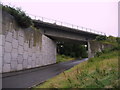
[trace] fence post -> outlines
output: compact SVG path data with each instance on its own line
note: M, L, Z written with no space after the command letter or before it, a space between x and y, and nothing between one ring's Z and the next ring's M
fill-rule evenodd
M42 20L43 22L43 18L42 16Z
M77 28L78 30L78 25Z
M73 29L73 25L72 23L72 27Z

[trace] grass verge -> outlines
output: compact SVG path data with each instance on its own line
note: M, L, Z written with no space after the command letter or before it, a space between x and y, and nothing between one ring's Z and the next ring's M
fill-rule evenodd
M38 88L118 88L118 82L120 82L118 74L118 51L114 51L106 53L105 53L99 56L100 57L91 58L90 60L83 62L78 65L77 65L74 67L62 73L55 77L50 79L44 83L33 88L33 89Z
M60 55L58 53L57 58L57 63L62 62L73 60L76 58L68 57L70 56Z

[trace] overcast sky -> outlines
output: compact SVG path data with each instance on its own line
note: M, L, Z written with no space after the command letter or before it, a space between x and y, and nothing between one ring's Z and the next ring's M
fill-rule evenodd
M82 26L84 27L93 29L97 31L101 31L106 33L108 35L118 36L118 4L117 0L55 0L19 0L1 0L2 3L7 4L17 7L21 7L21 9L27 13L32 14L37 16L41 16L66 22L77 25Z

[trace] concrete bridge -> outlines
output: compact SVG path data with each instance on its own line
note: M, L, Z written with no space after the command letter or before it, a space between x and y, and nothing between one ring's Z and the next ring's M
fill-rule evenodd
M42 35L43 34L47 36L55 41L61 41L70 42L74 41L75 42L80 42L78 43L83 42L88 42L90 40L94 40L96 37L97 36L104 34L102 33L103 34L98 34L91 31L92 32L88 32L86 28L86 31L80 30L81 29L72 28L65 26L57 25L55 22L54 24L41 21L37 20L34 20L35 27L36 27L42 31Z
M93 39L94 41L97 36L103 36L106 34L102 32L97 32L91 29L84 28L84 31L82 26L82 28L79 28L79 26L70 25L73 27L68 27L68 24L67 26L63 25L55 24L58 22L55 20L52 21L56 21L54 23L46 22L39 20L34 20L35 27L36 27L41 30L42 34L43 34L48 37L52 39L53 41L58 42L60 41L63 42L76 43L81 44L88 45L88 58L94 57L96 51L97 53L98 49L100 52L102 48L103 50L104 46L103 45L99 46L100 44L101 43L97 44L96 42L91 42ZM94 47L95 46L97 47Z
M92 39L93 41L96 37L97 36L102 35L106 35L103 33L94 31L90 29L88 29L81 27L69 24L65 25L65 23L60 22L59 25L57 21L53 22L55 23L46 22L43 20L33 20L36 27L41 30L42 36L42 48L40 49L39 47L35 46L33 46L29 47L29 45L26 41L25 43L25 38L24 33L25 29L24 29L18 26L13 16L12 16L6 12L4 12L0 15L2 15L2 34L0 34L0 38L1 42L0 44L0 48L2 51L2 53L0 57L2 61L2 69L0 69L0 73L8 72L12 71L16 71L33 68L51 64L56 63L56 42L59 41L75 43L87 44L88 46L88 50L89 58L94 56L95 52L100 51L105 48L109 46L105 45L95 42L91 42ZM26 30L28 30L31 28L27 28ZM32 41L29 43L33 43Z

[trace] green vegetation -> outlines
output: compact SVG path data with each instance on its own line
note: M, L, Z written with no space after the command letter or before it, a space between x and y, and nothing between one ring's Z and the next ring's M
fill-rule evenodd
M99 57L103 54L104 54L114 51L118 51L119 52L120 51L120 47L119 46L115 46L113 47L112 47L108 49L102 50L104 51L98 52L96 53L95 57ZM107 58L108 58L108 57L107 56Z
M97 36L96 39L98 41L103 41L107 39L107 37L105 36Z
M29 44L29 48L31 46L31 42L32 40L33 42L32 46L33 45L34 46L38 45L37 46L41 47L42 45L42 36L41 31L33 26L29 27L32 29L26 29L24 30L24 34L26 42L30 43Z
M31 26L33 24L31 18L25 14L26 13L19 8L16 8L16 9L7 5L1 5L2 9L2 10L7 12L13 16L14 16L15 19L18 24L19 25L23 28L27 28Z
M85 47L85 45L76 44L70 43L58 43L57 46L57 52L58 54L67 56L77 58L86 58L87 56L87 47Z
M42 45L41 46L42 42L42 35L40 30L36 28L31 18L25 14L26 13L19 8L16 8L8 6L9 5L4 5L0 4L0 9L1 7L3 11L5 11L14 17L17 24L21 27L24 32L25 41L29 43L29 48L31 45L31 40L32 42L33 40L33 44L32 45L35 46L37 45L41 47ZM2 34L6 32L8 31L3 31ZM15 29L16 31L20 29ZM4 28L3 30L5 30Z
M60 89L65 88L118 88L118 82L120 82L120 78L118 74L118 50L114 50L116 49L110 51L108 50L109 51L104 51L101 55L100 54L98 58L97 55L95 58L91 58L90 60L83 62L78 65L77 65L69 70L66 71L51 79L50 79L41 85L39 85L33 88L33 89L38 88L62 88Z
M57 58L57 62L56 60L57 63L62 62L73 60L76 59L68 56L63 55L59 55L58 53Z
M119 45L120 43L120 37L117 37L116 40Z
M110 36L106 37L108 36L97 36L96 39L96 41L103 42L101 43L111 44L115 46L119 45L117 44L119 43L120 45L120 37L116 37Z

